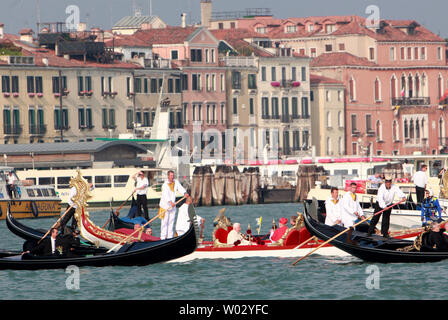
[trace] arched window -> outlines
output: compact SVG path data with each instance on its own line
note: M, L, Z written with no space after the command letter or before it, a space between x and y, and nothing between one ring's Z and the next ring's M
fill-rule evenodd
M409 138L409 131L408 124L407 120L404 120L404 138L407 139Z
M343 137L339 137L338 142L338 153L339 155L343 155L344 153L344 144Z
M409 138L412 139L413 139L415 135L414 134L414 121L412 120L410 120L409 129Z
M408 97L411 98L413 97L413 80L412 75L409 75L408 80Z
M420 127L421 133L421 137L423 138L427 138L426 134L425 133L425 119L422 119L421 122L421 129Z
M381 141L382 139L382 125L380 120L377 120L376 123L376 132L377 140Z
M418 74L415 77L415 97L419 97L421 96L420 83L420 78Z
M392 124L392 136L393 142L398 141L399 139L398 123L397 120L394 120Z
M445 138L445 130L444 121L442 117L440 117L439 120L439 138Z
M441 74L439 74L438 81L437 80L438 90L438 96L440 99L443 95L443 79Z
M326 147L327 151L327 155L332 155L331 144L331 138L329 137L327 137L327 142L326 140L327 145Z
M401 90L400 95L401 97L405 97L406 95L406 78L404 74L401 78Z
M331 118L331 112L329 111L328 110L326 116L327 128L331 128L332 127Z
M415 129L415 135L416 139L420 139L420 125L418 120L416 120Z
M374 97L375 101L379 101L381 100L380 83L379 79L377 78L376 77L374 84Z
M349 97L351 101L355 101L356 99L356 92L355 94L356 86L355 81L353 77L351 77L349 81Z
M344 126L344 116L343 111L339 111L338 114L338 124L339 128L343 128Z
M397 97L396 90L396 78L394 74L391 79L391 98L395 98Z

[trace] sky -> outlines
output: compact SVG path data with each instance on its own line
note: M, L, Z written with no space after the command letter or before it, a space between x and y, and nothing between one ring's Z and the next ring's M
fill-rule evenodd
M124 16L133 14L134 3L141 9L143 15L149 15L150 4L152 1L152 13L170 25L180 25L181 21L180 16L183 12L187 13L187 23L200 23L200 0L0 0L0 22L5 24L5 32L17 34L21 28L31 28L35 31L39 14L41 22L65 22L69 15L65 12L67 7L74 5L79 8L81 22L86 22L89 27L99 27L103 29L108 29ZM367 17L366 8L371 5L378 6L381 19L393 19L414 20L444 38L448 38L448 21L446 17L448 10L448 0L427 0L423 1L409 0L313 0L309 1L299 0L213 0L213 12L243 10L247 8L270 8L273 15L278 18L336 15L357 15Z

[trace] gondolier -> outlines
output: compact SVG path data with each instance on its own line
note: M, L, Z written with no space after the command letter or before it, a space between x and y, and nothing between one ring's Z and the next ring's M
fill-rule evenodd
M414 182L416 190L417 204L421 205L424 199L426 186L428 183L428 178L426 173L427 169L427 165L423 164L420 171L417 171L412 177L412 181Z
M136 181L136 186L134 190L134 191L137 195L137 212L138 216L142 216L142 212L145 219L149 220L148 210L147 205L147 191L149 186L149 182L148 180L144 175L143 171L139 171L138 173L134 174L132 178Z
M174 179L174 171L170 170L168 173L168 179L162 186L162 193L161 198L159 204L160 208L166 210L161 222L161 235L160 237L162 240L174 237L173 236L173 231L174 221L176 213L176 208L175 204L176 198L176 192L178 192L184 196L189 197L188 193L186 191L179 181Z
M341 204L341 202L339 198L339 193L338 188L332 187L331 190L331 197L325 201L326 215L325 224L332 226L335 225L342 225Z
M378 191L377 197L377 201L375 204L375 209L374 214L390 206L393 202L396 196L400 198L404 201L406 200L406 196L400 189L396 184L392 184L392 175L385 175L385 183L381 185ZM381 232L384 237L389 237L390 213L391 215L392 208L390 208L377 215L374 215L370 222L370 226L368 232L369 237L374 231L375 227L379 220L382 214L382 221Z
M357 219L365 219L362 209L360 205L359 200L356 194L357 184L353 181L350 186L350 190L343 195L341 206L342 206L341 219L344 227L349 228L347 227L352 227Z

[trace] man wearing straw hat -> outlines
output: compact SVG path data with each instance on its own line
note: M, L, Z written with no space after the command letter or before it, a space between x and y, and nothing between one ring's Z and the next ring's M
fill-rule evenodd
M176 212L176 192L178 192L187 198L190 197L184 188L178 181L174 179L174 171L170 170L168 173L168 180L163 183L162 188L162 193L161 198L159 204L160 208L166 210L162 215L161 228L161 233L160 237L162 240L172 238L174 233L173 229Z
M381 185L378 190L377 197L377 201L375 205L375 209L374 214L390 206L393 202L395 197L398 196L402 201L406 201L406 196L400 189L396 184L392 184L392 175L385 175L385 183ZM392 208L390 208L377 215L374 215L370 222L368 233L369 237L373 233L376 225L379 221L381 214L382 216L381 234L388 239L389 235L390 216L391 214Z

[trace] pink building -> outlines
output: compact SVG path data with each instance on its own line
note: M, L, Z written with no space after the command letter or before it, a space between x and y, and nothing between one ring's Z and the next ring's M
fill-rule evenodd
M134 36L139 39L152 44L152 54L167 59L171 59L172 63L180 68L183 73L182 79L183 111L184 128L189 132L192 140L193 126L202 132L214 128L222 137L226 128L226 102L225 79L225 67L219 64L218 49L219 41L205 28L201 27L197 28L191 27L169 27L165 29L153 30L144 30L136 32ZM206 145L208 141L202 142L202 148ZM209 140L204 137L200 140Z

